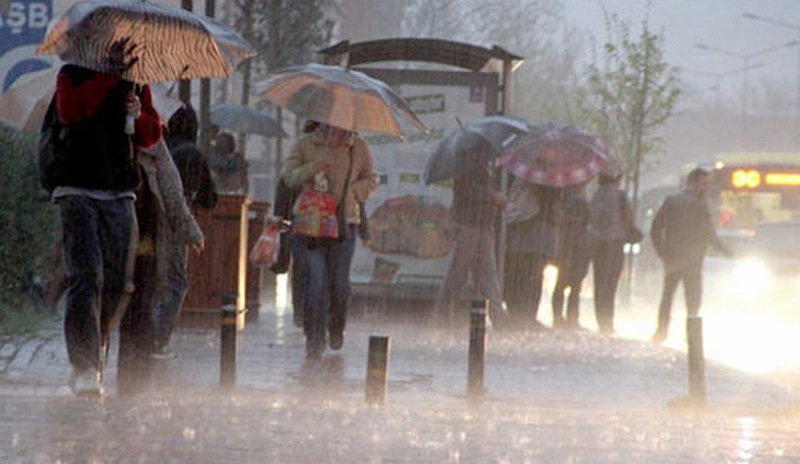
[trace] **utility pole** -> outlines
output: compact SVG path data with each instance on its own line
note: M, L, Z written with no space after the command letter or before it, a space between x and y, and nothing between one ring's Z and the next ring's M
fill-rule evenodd
M187 79L179 81L179 99L185 104L191 104L191 80L185 80ZM193 11L193 0L181 0L181 8L188 11Z
M202 153L210 154L210 139L209 135L210 123L210 79L201 79L200 86L200 107L199 115L201 132L200 135L200 148ZM205 13L209 18L214 18L216 6L215 0L206 0Z

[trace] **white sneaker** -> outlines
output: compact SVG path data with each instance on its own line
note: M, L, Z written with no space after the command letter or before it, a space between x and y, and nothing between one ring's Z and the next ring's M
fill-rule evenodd
M70 386L72 391L75 396L84 397L99 397L103 395L104 391L101 382L99 370L93 368L77 371L74 368L70 377Z

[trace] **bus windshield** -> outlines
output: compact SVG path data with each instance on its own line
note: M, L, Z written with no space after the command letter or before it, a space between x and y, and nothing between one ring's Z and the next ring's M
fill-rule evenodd
M714 184L710 199L717 215L717 227L721 230L734 230L753 231L763 222L780 222L800 219L800 165L778 164L737 164L718 166L715 171Z

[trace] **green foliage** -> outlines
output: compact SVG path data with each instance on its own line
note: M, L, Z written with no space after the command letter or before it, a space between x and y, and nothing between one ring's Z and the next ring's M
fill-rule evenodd
M238 3L241 13L235 21L235 26L258 49L258 54L252 61L257 73L269 72L288 66L316 61L315 52L326 45L330 39L333 24L325 18L324 10L332 5L332 0L240 0Z
M59 224L55 209L45 191L40 186L35 158L36 135L21 133L0 125L0 201L0 251L0 325L7 328L11 320L26 319L25 313L31 311L33 305L29 296L33 275L42 275L45 262L57 236Z
M644 21L640 35L632 36L629 25L614 16L607 16L606 20L609 30L609 40L603 46L602 60L595 59L588 67L587 93L584 100L581 117L585 125L602 137L615 155L623 160L628 181L633 183L634 193L637 189L641 169L646 166L650 157L662 151L664 144L659 132L672 115L680 92L677 71L664 60L664 37L651 32Z
M564 0L464 0L457 2L441 0L406 0L406 13L403 18L403 34L412 37L428 37L459 41L486 47L499 46L524 58L523 64L513 73L512 97L507 113L526 118L532 122L568 119L569 107L573 105L572 83L575 79L579 48L579 38L575 31L564 26Z

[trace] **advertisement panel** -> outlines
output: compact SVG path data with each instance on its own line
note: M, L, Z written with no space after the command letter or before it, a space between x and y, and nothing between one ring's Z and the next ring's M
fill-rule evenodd
M430 73L430 83L396 84L392 85L404 98L430 131L412 134L403 139L380 136L365 136L375 157L376 170L381 176L381 184L365 206L370 222L370 242L359 241L353 260L351 276L355 296L374 296L392 299L419 299L432 300L447 271L450 257L451 241L448 213L452 198L451 182L425 186L422 176L429 157L441 139L459 126L486 115L492 105L486 102L487 89L463 79L463 72ZM489 73L468 73L473 75L484 74L483 82L497 84L497 75ZM462 79L453 79L458 74Z

